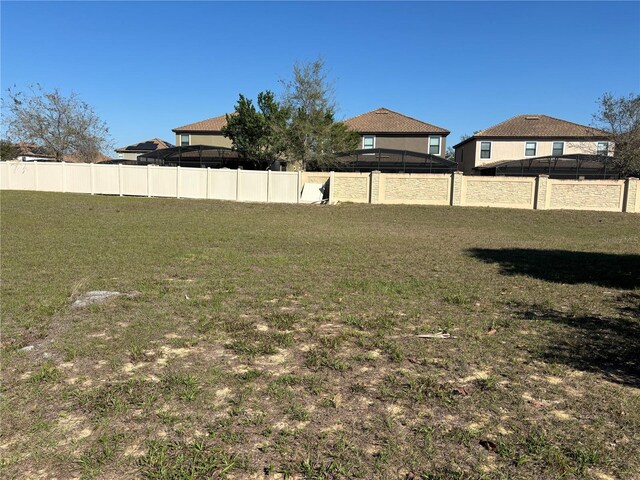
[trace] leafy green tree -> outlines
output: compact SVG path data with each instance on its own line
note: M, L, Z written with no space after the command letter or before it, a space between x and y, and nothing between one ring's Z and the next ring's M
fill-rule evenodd
M348 129L344 124L336 122L335 117L337 109L334 90L324 71L324 60L318 59L307 64L295 63L293 71L293 80L282 82L284 88L283 99L284 106L291 114L286 131L286 158L302 169L307 170L332 168L338 162L335 153L353 150L357 148L360 138L358 134Z
M13 143L7 140L0 140L0 160L6 161L15 159L18 156L19 150Z
M285 134L287 127L288 112L275 99L274 95L271 91L259 92L257 101L258 107L254 106L253 101L240 94L234 113L226 116L227 124L222 130L223 135L232 140L233 148L247 162L257 169L267 169L275 160L282 160L285 149Z
M598 112L593 115L595 126L607 132L614 145L614 155L612 161L623 177L630 176L640 176L640 96L632 94L628 96L615 97L610 93L605 93L598 101Z

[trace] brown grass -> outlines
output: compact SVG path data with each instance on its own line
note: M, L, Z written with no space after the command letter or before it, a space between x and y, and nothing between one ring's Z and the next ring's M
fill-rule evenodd
M206 201L104 197L2 191L2 379L0 443L1 475L7 478L252 478L607 478L633 478L640 469L640 370L640 231L638 215L585 212L549 212L437 207L346 205L331 207L241 204ZM81 309L71 309L71 300L86 291L103 289L133 294ZM447 332L456 338L423 339L416 334Z

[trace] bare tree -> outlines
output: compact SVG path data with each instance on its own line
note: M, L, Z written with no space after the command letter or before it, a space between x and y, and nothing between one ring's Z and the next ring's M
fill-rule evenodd
M594 124L598 128L607 132L614 145L614 154L612 160L613 165L620 171L621 176L640 175L640 96L631 94L626 97L615 97L610 93L605 93L598 101L598 112L593 115Z
M87 103L83 101L74 93L66 97L57 89L47 92L39 85L30 88L28 93L8 91L8 99L2 104L8 113L6 124L8 134L15 139L42 147L55 156L57 161L62 161L66 155L72 155L88 163L97 160L101 152L110 147L111 143L107 126Z

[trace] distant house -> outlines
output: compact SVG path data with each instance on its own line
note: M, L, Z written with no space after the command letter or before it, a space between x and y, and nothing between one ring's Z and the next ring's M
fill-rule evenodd
M46 149L35 144L23 142L15 143L16 151L17 151L16 160L23 161L55 161L55 155L49 153Z
M173 145L163 140L156 138L116 149L116 156L118 160L136 160L138 156L152 152L161 149L174 147Z
M211 118L190 124L175 128L172 130L176 135L176 146L192 146L197 145L232 148L232 142L229 138L224 137L221 130L227 123L225 114L220 116Z
M536 159L538 164L551 165L551 159L577 162L587 159L592 162L594 158L613 156L613 145L609 140L607 132L586 126L544 115L534 114L516 116L489 128L478 132L454 146L458 169L467 174L487 173L492 169L512 163L522 169L534 163L526 161Z
M68 154L63 156L63 161L67 163L123 163L122 160L113 159L101 153L98 153L90 159L84 157L77 154Z
M448 130L385 108L379 108L343 121L343 123L347 126L361 135L361 149L386 149L424 153L443 157L446 150L446 137L450 134Z
M341 164L345 169L365 171L373 169L388 171L434 171L434 165L438 164L437 168L449 170L451 165L439 165L445 160L432 158L444 156L446 148L446 138L450 132L445 129L416 119L385 108L380 108L346 120L342 123L361 135L361 149L365 149L363 160L359 158L360 150L353 152L342 152L355 160L349 159ZM209 151L204 147L213 147L219 149L230 149L233 141L223 136L222 129L227 124L226 115L222 115L172 129L176 136L176 151L171 153L172 157L166 160L179 164L185 164L188 155L192 156L198 165L218 165L217 158L230 153L220 150ZM159 155L150 155L149 162L155 159ZM185 147L189 147L188 153Z

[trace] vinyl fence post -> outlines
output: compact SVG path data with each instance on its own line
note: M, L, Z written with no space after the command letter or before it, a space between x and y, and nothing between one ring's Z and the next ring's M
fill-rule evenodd
M90 194L93 195L95 194L95 182L94 177L95 173L94 170L95 168L93 163L90 163Z
M182 168L178 165L177 167L176 165L176 198L180 198L180 168Z
M211 169L208 167L207 166L206 173L206 199L210 199L210 175Z
M296 203L300 203L301 199L302 179L302 172L298 169L297 176L297 196Z
M122 169L122 164L118 164L118 182L119 196L123 196L123 191Z
M239 201L240 199L240 180L241 170L239 167L236 172L236 201Z
M37 192L39 190L38 185L39 182L37 181L39 180L38 175L38 163L36 160L34 163L34 188Z
M146 172L147 182L147 197L151 197L151 165L149 164L148 163Z
M65 163L63 160L61 163L61 167L62 187L62 193L66 193L66 178Z
M266 177L267 183L267 197L266 199L267 203L271 201L271 170L267 170L267 179Z

